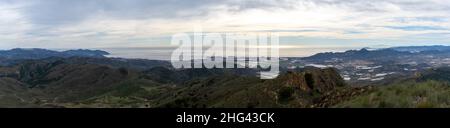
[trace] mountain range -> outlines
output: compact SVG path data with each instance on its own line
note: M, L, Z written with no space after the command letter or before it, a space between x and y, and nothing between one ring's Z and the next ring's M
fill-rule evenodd
M15 49L7 51L2 51L0 57L6 58L2 63L7 65L0 66L0 107L59 107L120 108L124 107L161 108L305 108L330 107L447 107L450 100L450 90L447 83L450 79L446 74L450 74L450 70L444 66L430 68L407 73L403 76L381 82L364 85L344 80L343 75L348 68L331 67L321 68L307 66L293 69L283 67L280 76L272 80L262 80L257 77L257 70L251 69L173 69L169 62L153 60L113 58L104 57L108 54L102 51L80 50L65 51L61 52L39 49ZM299 62L326 62L330 64L329 60L339 59L335 63L345 63L346 61L377 60L388 59L409 56L419 57L433 55L445 58L447 50L437 50L434 46L429 49L422 47L411 47L408 51L404 51L405 48L396 48L373 50L353 50L341 53L322 53L311 57L301 58ZM380 68L376 70L397 69L389 66L396 63L383 64L387 69ZM440 93L432 93L433 90Z
M60 52L58 51L54 51L50 50L33 48L34 49L29 49L15 48L17 49L6 50L0 51L0 58L13 59L42 59L52 57L60 57L64 58L73 57L89 57L102 58L106 56L104 55L109 55L109 53L104 51L98 50L85 50L81 49L77 50L69 50Z
M335 58L344 59L375 59L386 60L395 59L399 57L410 56L408 57L421 56L441 56L450 57L450 46L442 46L438 45L436 46L411 46L397 47L378 49L372 50L368 50L368 48L364 48L359 50L351 50L343 52L333 52L319 53L309 57L305 57L304 59L309 60L327 60Z
M210 71L206 69L173 70L162 67L156 67L149 70L141 71L122 68L115 68L94 64L72 64L61 61L47 62L35 61L26 63L13 67L19 74L13 77L1 77L0 82L5 88L3 95L0 99L8 107L34 106L41 107L183 107L187 108L204 107L307 107L322 103L319 98L324 94L338 88L344 88L345 84L334 69L321 69L313 68L295 72L288 72L274 80L262 80L254 75L243 75L231 70L220 70Z

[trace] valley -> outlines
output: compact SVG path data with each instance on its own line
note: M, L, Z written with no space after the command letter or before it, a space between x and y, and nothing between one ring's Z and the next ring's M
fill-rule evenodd
M450 66L450 51L448 46L413 46L411 47L397 47L382 49L369 50L365 48L360 50L352 50L341 53L322 53L312 56L304 58L285 58L285 66L289 69L301 68L309 66L320 68L337 68L344 80L354 85L385 84L400 78L404 78L413 77L421 72L441 67L446 67Z

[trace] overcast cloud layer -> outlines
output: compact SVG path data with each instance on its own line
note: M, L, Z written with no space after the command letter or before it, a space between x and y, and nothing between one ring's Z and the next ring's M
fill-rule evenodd
M182 32L191 32L195 26L201 26L205 32L278 32L282 34L281 44L295 46L368 46L391 45L450 44L450 0L379 0L373 1L353 0L203 0L53 0L0 0L0 49L19 47L68 48L130 47L168 46L172 34Z

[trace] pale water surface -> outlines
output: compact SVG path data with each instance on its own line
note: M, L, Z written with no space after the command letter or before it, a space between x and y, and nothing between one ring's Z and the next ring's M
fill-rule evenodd
M169 60L171 57L172 52L177 48L173 47L146 47L144 48L104 48L100 49L108 52L112 54L107 56L110 57L131 58L147 59L156 60ZM343 52L348 50L352 50L361 49L361 47L334 47L326 48L320 47L322 48L281 48L280 51L280 57L305 57L324 52Z

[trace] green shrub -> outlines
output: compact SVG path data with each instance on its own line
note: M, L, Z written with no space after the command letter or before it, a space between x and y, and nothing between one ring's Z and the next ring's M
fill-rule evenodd
M279 101L283 103L290 101L292 98L292 96L295 91L296 90L292 87L283 87L279 90L278 95Z
M450 88L447 83L444 82L430 81L418 83L412 82L391 85L380 87L369 93L339 104L334 107L340 107L373 108L425 108L446 107L450 107Z

